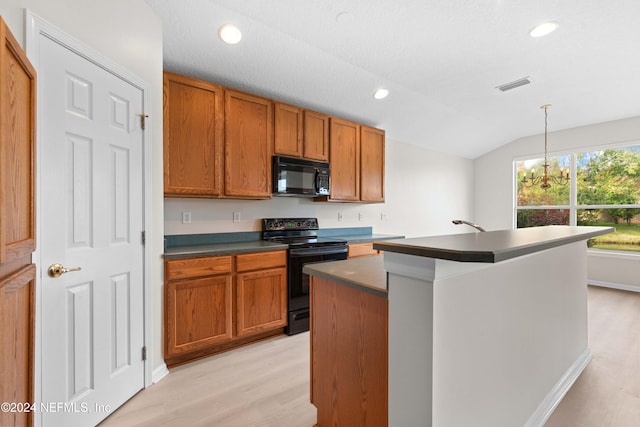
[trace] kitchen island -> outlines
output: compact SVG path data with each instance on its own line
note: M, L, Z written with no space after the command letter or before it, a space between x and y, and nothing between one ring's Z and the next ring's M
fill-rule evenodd
M388 426L542 426L559 401L591 359L587 341L586 270L586 239L613 231L607 227L581 227L549 226L536 228L393 240L374 243L374 248L384 251L384 273L386 277L388 310ZM346 278L336 273L335 284ZM367 330L361 321L355 327ZM317 274L309 265L308 274ZM363 396L371 392L362 387Z

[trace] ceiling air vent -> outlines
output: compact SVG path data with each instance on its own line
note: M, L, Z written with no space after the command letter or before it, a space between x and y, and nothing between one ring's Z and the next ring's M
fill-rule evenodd
M531 82L530 78L528 76L517 80L504 84L497 86L496 88L504 92L510 90L526 85L530 84Z

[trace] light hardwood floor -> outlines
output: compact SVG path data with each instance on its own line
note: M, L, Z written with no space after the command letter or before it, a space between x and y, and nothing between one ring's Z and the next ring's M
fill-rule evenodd
M589 323L589 345L594 357L553 413L544 427L640 427L640 293L630 292L589 286L588 297Z
M291 336L281 336L175 368L160 382L140 392L102 423L100 427L146 426L219 427L312 427L316 421L316 409L310 402L310 362L309 332Z
M281 427L312 427L316 420L316 409L309 402L309 333L292 336L284 336L239 349L173 369L169 375L158 383L139 393L101 424L101 427L152 426ZM545 427L640 427L640 294L589 286L589 339L594 358L554 412Z

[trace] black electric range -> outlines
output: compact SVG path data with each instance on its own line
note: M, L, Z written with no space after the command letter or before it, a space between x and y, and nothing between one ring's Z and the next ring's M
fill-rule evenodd
M262 239L288 245L288 325L285 329L285 333L292 335L309 330L309 276L303 273L302 270L305 264L347 259L348 248L345 240L328 237L322 237L318 236L319 227L317 218L270 218L262 220Z

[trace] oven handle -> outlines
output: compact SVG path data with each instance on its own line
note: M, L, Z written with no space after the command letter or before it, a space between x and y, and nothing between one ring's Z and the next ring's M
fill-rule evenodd
M348 250L347 246L333 249L321 248L323 249L290 249L290 257L299 257L311 255L326 255L347 253Z

